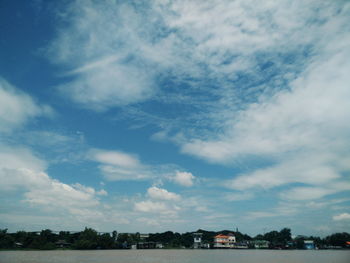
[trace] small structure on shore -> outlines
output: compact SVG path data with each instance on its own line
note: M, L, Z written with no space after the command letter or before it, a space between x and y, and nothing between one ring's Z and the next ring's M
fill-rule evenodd
M194 240L193 247L195 249L201 248L202 244L202 235L204 234L200 233L193 233Z
M73 245L65 240L57 240L59 241L55 242L56 247L61 248L67 248L71 246L71 245Z
M315 245L313 240L304 240L304 248L308 250L310 250L315 249Z
M265 240L256 240L249 242L255 247L253 248L260 249L268 249L270 244L270 242Z

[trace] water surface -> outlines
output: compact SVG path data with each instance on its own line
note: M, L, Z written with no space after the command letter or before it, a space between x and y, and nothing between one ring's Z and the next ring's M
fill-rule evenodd
M79 251L74 250L60 251L0 251L0 263L74 263L78 262L85 263L162 263L171 263L350 263L350 250L327 250L309 251L295 250L291 251L267 250L167 250L163 249L161 250L101 250Z

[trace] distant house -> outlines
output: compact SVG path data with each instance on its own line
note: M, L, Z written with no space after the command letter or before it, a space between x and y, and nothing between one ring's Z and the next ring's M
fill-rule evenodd
M202 244L202 235L204 234L200 233L193 233L194 240L193 244L193 248L197 249L200 248L201 248Z
M214 238L213 247L216 248L235 248L236 246L236 237L231 233L226 235L222 234L216 235Z
M56 247L61 248L67 248L71 246L72 244L68 242L65 240L59 240L55 243Z
M163 249L164 247L162 243L156 243L156 248L159 249Z
M259 249L265 249L269 248L269 246L270 242L265 240L254 240L256 241L251 241L251 244L255 245L254 246L254 248Z
M19 242L15 242L14 244L16 248L22 248L23 246L23 244Z
M137 249L155 249L156 247L156 242L138 242L137 245Z
M147 240L145 239L149 238L149 234L142 234L142 232L139 236L140 240Z
M310 250L315 249L315 245L313 240L304 240L304 248Z

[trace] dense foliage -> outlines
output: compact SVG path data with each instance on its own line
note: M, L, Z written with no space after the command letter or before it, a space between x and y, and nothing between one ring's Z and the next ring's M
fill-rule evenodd
M128 248L141 242L146 242L162 244L166 248L191 248L193 245L193 232L189 232L181 234L176 232L168 231L161 233L157 233L149 234L148 237L143 237L138 233L123 233L117 234L116 230L111 233L100 233L93 229L86 227L83 231L71 233L66 231L54 232L48 229L37 232L31 232L19 231L15 233L8 233L6 229L0 230L0 249L40 249L44 250L51 249L122 249ZM263 240L268 242L270 248L279 248L304 249L304 240L313 240L315 244L318 248L349 248L346 242L350 241L350 233L336 233L324 238L314 237L298 236L292 240L291 229L285 228L279 231L271 231L267 233L258 235L253 238L248 235L236 231L224 230L219 232L207 231L199 229L195 233L202 233L202 239L203 243L212 244L214 236L220 233L225 234L234 233L238 242L247 244L252 248L255 241Z

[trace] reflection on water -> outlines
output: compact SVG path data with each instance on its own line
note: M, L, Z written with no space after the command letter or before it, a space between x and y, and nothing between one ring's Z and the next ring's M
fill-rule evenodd
M174 263L260 263L340 263L350 263L350 250L334 251L336 250L303 251L299 250L291 251L259 250L96 250L91 251L0 251L0 263L68 263L85 262L108 263L161 263L165 262Z

